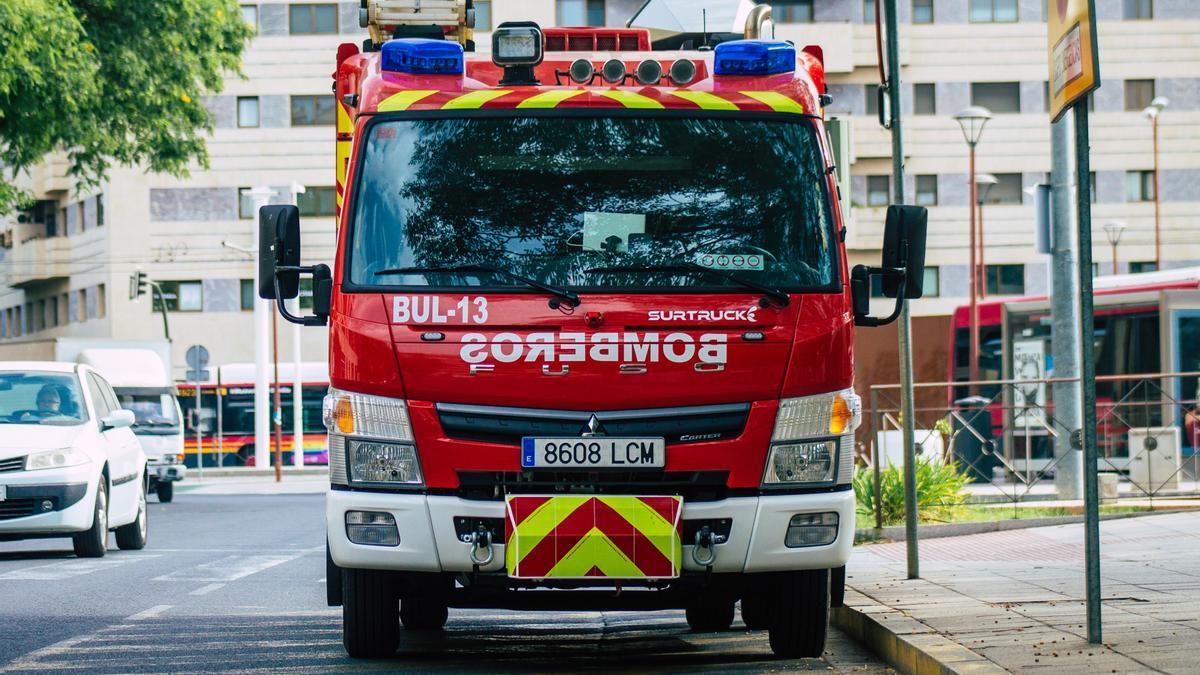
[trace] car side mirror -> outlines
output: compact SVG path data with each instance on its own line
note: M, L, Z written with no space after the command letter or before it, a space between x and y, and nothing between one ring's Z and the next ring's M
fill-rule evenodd
M103 430L107 430L131 427L135 422L136 419L133 411L121 409L112 412L100 420Z
M299 272L289 268L297 268L301 263L299 209L293 205L270 205L261 207L259 217L259 250L258 254L259 276L259 297L265 299L291 299L297 297L299 290Z
M854 268L851 277L851 296L856 325L874 327L889 324L898 318L903 309L905 300L921 298L923 294L925 255L928 214L924 207L901 205L893 205L888 208L882 251L882 267L876 268L859 265ZM884 296L896 299L895 306L891 315L885 318L869 317L870 286L872 276L880 276Z

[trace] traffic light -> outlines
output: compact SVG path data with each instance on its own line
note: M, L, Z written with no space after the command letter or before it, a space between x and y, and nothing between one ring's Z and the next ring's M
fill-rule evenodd
M149 282L146 273L142 271L137 271L130 279L130 300L135 299L147 293Z

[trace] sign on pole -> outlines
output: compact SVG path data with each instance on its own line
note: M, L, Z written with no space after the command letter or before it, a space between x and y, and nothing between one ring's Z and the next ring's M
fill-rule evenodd
M1100 86L1100 76L1094 0L1048 0L1047 16L1050 77L1050 113L1052 121L1058 121L1071 105Z

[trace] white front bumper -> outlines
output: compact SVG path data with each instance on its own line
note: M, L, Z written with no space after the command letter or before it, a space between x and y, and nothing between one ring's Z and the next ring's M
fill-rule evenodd
M88 487L83 497L68 507L54 511L16 518L0 520L0 534L25 534L70 533L86 530L92 526L96 496L96 489L99 484L99 469L93 463L65 468L0 473L0 484L5 485L10 499L16 498L14 488L32 489L37 493L39 486L59 486L85 483Z
M377 493L331 490L327 494L327 532L332 558L340 567L430 572L465 572L474 569L470 557L471 546L455 537L454 517L505 518L504 502L464 500L456 497ZM732 518L733 523L728 541L716 546L717 557L712 570L717 573L761 572L833 568L847 564L855 534L855 501L852 489L837 492L732 498L720 501L684 503L683 520ZM345 512L351 510L391 512L399 528L400 546L392 547L351 544L345 533ZM831 545L803 548L789 548L784 545L785 532L793 515L833 511L839 514L839 535ZM481 569L486 572L504 570L504 547L501 541L494 546L494 561ZM683 557L685 571L705 571L692 560L691 546L685 542Z

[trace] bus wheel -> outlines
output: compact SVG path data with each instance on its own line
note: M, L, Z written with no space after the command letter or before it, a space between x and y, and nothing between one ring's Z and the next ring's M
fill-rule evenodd
M162 481L158 481L156 484L155 490L160 503L170 503L173 499L174 487L174 482Z

